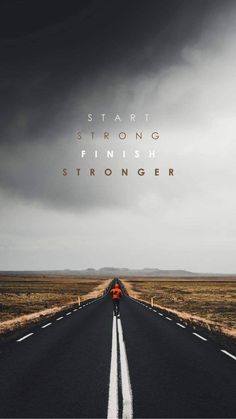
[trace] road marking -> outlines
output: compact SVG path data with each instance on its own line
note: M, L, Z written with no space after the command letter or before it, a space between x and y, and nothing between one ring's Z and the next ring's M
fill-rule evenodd
M71 315L71 312L68 312L66 315L66 316Z
M60 317L56 319L58 321L64 318L63 317L63 316Z
M167 320L172 321L172 319L168 317L166 317Z
M26 339L34 334L35 333L30 333L21 338L16 341L19 342L20 342Z
M159 316L163 316L163 314L159 312L158 313Z
M47 324L41 327L41 328L45 328L51 325L53 323L47 323Z
M156 313L157 312L154 308L153 311L154 312Z
M74 309L73 312L75 312L79 309Z
M221 348L221 352L222 352L233 359L236 360L236 356L235 356L227 351L226 350L222 350Z
M175 323L182 328L186 328L187 327L179 323Z
M194 332L193 331L193 335L194 335L201 339L205 341L207 341L207 339L198 334Z
M125 419L129 419L133 417L133 401L132 392L129 373L128 363L123 335L122 325L121 324L121 320L117 319L118 330L118 334L120 353L121 376L122 389L123 407L122 418Z
M110 375L109 386L109 390L108 409L107 418L112 419L117 419L118 417L118 378L117 357L117 325L115 317L113 317L112 336L112 341L111 362Z

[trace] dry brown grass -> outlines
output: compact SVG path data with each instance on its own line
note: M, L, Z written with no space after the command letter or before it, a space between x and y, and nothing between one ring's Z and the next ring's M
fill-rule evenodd
M236 338L236 281L230 280L225 280L223 277L221 282L219 279L217 281L205 279L187 281L182 279L170 280L166 279L165 281L157 279L153 280L145 279L139 279L135 281L124 281L130 295L150 303L151 297L154 297L154 304L158 307L165 309L175 314L184 320L193 322L209 329L217 331Z
M104 290L111 280L106 279L101 279L53 276L12 276L0 275L0 333L4 333L15 328L37 320L42 317L46 317L74 304L78 301L78 295L83 300L101 296Z

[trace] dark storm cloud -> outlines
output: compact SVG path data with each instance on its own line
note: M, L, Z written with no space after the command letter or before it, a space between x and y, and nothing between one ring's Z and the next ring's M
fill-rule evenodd
M0 84L1 140L3 144L1 152L2 163L0 171L3 188L11 193L17 193L29 199L36 199L51 205L62 203L72 207L78 205L79 208L100 205L109 205L108 198L115 204L121 200L115 189L109 191L105 184L92 186L90 180L86 180L76 190L75 182L63 187L56 171L67 163L56 147L61 147L62 137L71 140L72 129L81 112L86 110L101 112L101 108L112 109L114 103L117 99L118 109L125 108L128 94L132 97L135 78L157 74L164 68L181 62L182 58L180 54L184 47L196 42L211 18L225 11L231 5L232 1L210 0L165 0L133 1L118 0L84 1L50 1L46 2L25 0L17 1L1 1L0 43L1 53ZM67 154L75 166L73 149ZM121 95L122 88L125 92L124 101ZM130 195L130 191L126 190L123 194Z
M48 138L52 141L56 140L55 127L60 130L74 118L80 109L73 107L73 90L77 87L77 94L85 95L82 86L88 87L89 83L99 78L99 74L105 71L108 76L108 83L112 83L112 78L118 74L125 78L155 71L169 63L179 61L179 51L183 45L188 44L196 38L207 21L207 17L222 7L223 2L216 0L185 0L115 1L52 1L46 2L25 0L6 2L1 3L0 41L1 53L0 88L1 96L1 119L2 133L1 140L10 142L31 141ZM224 8L231 2L224 1ZM68 105L68 96L72 102Z
M32 269L78 268L90 266L162 266L168 269L183 268L194 271L235 272L235 213L236 207L235 184L235 103L236 31L235 26L236 2L227 0L145 0L141 1L117 0L81 1L1 0L0 5L0 177L1 193L0 220L1 240L0 259L1 269ZM163 171L172 164L177 174L172 180L167 176L138 178L135 171L141 162L130 158L124 161L130 172L129 178L121 178L119 170L124 162L120 159L83 160L78 157L82 145L74 140L75 129L90 131L90 127L83 123L87 112L121 113L125 116L132 111L142 115L144 110L153 113L155 126L161 133L158 158L154 162L144 161L147 172L157 163ZM67 178L62 177L62 167L72 170L79 166L87 169L92 163L101 174L92 179L85 174L79 178L75 173ZM103 125L96 122L95 129L98 133L108 129L114 134L118 126L109 122ZM115 176L105 178L103 170L111 165ZM99 150L104 151L104 140L100 137L95 145ZM127 141L125 148L128 152L136 146L134 141ZM132 135L135 128L122 123L122 128ZM122 149L123 143L110 141L113 148ZM136 124L135 129L145 129L144 125ZM89 146L85 140L84 148L90 153ZM146 137L142 149L147 149Z

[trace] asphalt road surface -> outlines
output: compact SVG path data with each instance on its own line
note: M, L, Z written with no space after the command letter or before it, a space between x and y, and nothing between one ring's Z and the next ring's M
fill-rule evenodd
M13 339L1 348L0 355L0 418L10 418L178 418L236 418L236 360L235 353L229 352L201 334L187 327L161 312L124 296L121 302L121 315L118 319L113 316L111 297L108 295L84 305L80 308L66 311L42 323L22 331L20 336Z

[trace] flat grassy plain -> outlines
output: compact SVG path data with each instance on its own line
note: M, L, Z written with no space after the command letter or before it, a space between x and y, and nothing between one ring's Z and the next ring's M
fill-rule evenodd
M134 280L124 282L130 294L137 298L150 302L151 297L154 297L154 303L158 306L166 308L178 315L184 320L189 320L211 329L236 337L236 278L215 278L217 279L201 278L188 280L182 279L151 279L137 278Z
M33 276L27 275L22 276L20 275L0 275L0 333L2 325L7 322L11 325L14 319L31 319L30 315L34 313L50 314L50 310L58 310L62 307L75 303L80 295L81 300L96 297L102 294L102 291L106 288L108 280L96 278L82 278L74 276L57 276L37 275Z

